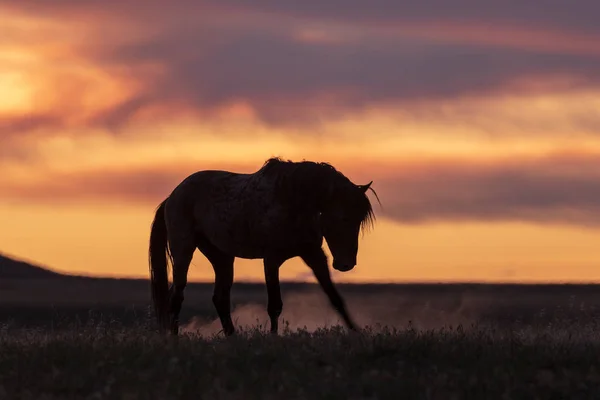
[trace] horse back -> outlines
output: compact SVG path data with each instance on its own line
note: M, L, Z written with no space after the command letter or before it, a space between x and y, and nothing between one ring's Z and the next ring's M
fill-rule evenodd
M182 210L181 216L185 214L188 221L193 221L194 234L201 235L223 251L240 258L263 258L269 253L278 251L292 253L309 241L320 244L322 240L318 226L318 215L299 215L276 194L274 181L258 174L246 174L216 170L206 170L194 173L185 179L173 192L170 198L170 206Z

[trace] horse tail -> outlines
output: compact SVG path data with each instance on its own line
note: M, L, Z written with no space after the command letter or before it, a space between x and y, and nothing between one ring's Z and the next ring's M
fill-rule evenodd
M168 268L168 261L167 256L170 257L165 216L165 207L166 199L157 208L154 219L152 223L149 244L149 264L151 287L151 294L156 318L160 328L165 328L168 322L169 310Z

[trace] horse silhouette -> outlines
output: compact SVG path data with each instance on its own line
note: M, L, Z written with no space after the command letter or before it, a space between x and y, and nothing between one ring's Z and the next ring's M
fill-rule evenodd
M331 280L327 257L322 246L325 237L333 257L333 268L339 271L351 271L357 262L359 232L374 224L375 216L366 192L370 189L377 196L370 184L356 185L328 163L307 161L295 162L271 158L256 172L247 174L218 170L205 170L196 172L185 178L157 208L151 229L149 244L149 256L152 298L159 329L177 335L179 331L179 315L183 303L189 265L196 247L208 260L214 269L215 281L212 300L226 336L234 335L235 329L231 317L230 293L233 282L235 258L262 259L267 290L267 307L272 333L277 334L279 317L283 307L280 289L279 270L284 261L299 256L312 271L322 289L349 329L356 330L356 325L348 314L344 301ZM168 255L172 265L172 285L168 286Z

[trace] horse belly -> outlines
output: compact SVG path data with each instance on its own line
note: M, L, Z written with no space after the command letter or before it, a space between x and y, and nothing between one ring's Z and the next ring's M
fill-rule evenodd
M303 248L309 245L322 245L322 237L317 226L306 224L277 224L271 225L264 223L241 223L233 224L229 221L221 221L221 225L214 225L210 228L207 227L203 229L207 238L222 251L239 258L250 259L261 259L274 254L281 254L291 257L299 255Z
M223 252L239 258L254 259L265 257L267 245L260 231L259 227L253 227L251 223L242 220L229 213L212 208L209 212L203 212L201 217L197 218L197 225L200 233L206 237L213 245Z
M310 224L310 221L305 220L299 223L291 223L287 221L271 225L265 224L255 231L247 233L251 239L247 242L252 245L245 246L240 242L239 252L248 256L247 258L264 258L264 256L276 254L291 257L300 255L307 246L320 246L322 243L322 235L316 224Z
M264 258L268 253L268 244L258 238L245 235L243 237L218 230L209 235L208 236L209 240L218 248L222 251L235 257L247 259L255 259Z
M223 247L228 246L228 253L233 254L235 257L249 259L261 259L271 255L284 255L288 257L292 257L300 255L302 250L309 243L305 240L299 240L298 234L283 234L269 238L261 235L256 235L249 240L245 241L238 241L229 244L223 243ZM316 244L316 239L312 241Z

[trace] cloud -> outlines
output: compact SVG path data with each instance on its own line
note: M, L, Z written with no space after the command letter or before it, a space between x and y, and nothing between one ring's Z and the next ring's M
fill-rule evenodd
M45 114L26 114L28 115L12 116L0 116L0 135L5 140L17 139L23 131L30 132L34 132L41 129L50 128L61 128L63 125L60 116Z
M377 105L391 103L408 110L414 102L450 100L466 96L489 95L530 91L531 87L518 85L530 81L546 81L545 90L553 90L555 77L570 77L568 86L562 80L559 90L597 87L600 80L600 56L492 47L483 44L461 43L442 43L432 40L399 37L390 39L376 36L362 40L337 43L318 43L302 41L285 27L273 28L217 26L168 26L162 34L137 43L113 47L111 51L102 52L99 62L114 65L158 64L163 66L163 72L152 77L139 107L158 102L170 102L189 105L202 109L210 109L240 100L251 104L262 121L272 124L319 123L322 119L343 117ZM116 107L112 114L125 119L139 109L128 107Z
M384 202L387 216L402 223L422 223L438 221L524 221L542 223L550 222L598 226L600 221L600 159L597 155L564 154L535 159L517 159L501 162L478 163L472 162L439 162L426 165L399 167L382 179L377 180L377 187Z
M338 167L356 182L374 180L373 186L378 193L383 205L382 210L373 198L377 215L408 224L451 221L520 221L540 223L560 223L584 226L600 226L600 159L594 154L563 153L544 157L480 162L451 160L426 163L410 162L378 165L374 161L368 170L350 164ZM0 185L4 199L28 203L102 202L107 203L157 204L188 174L195 169L214 168L243 172L255 172L259 165L228 164L221 167L180 166L163 169L157 167L126 171L92 171L85 173L57 174L48 175L36 182L3 181Z
M158 200L161 196L166 197L182 175L174 171L136 171L132 172L118 171L91 171L87 173L76 174L72 173L56 174L52 176L41 177L34 181L20 182L5 182L1 183L4 201L15 201L36 204L66 204L86 202L97 203L145 203Z
M203 109L220 106L241 99L251 104L263 121L270 123L293 123L317 121L321 118L333 118L383 103L395 103L410 110L410 104L419 101L445 100L472 95L488 95L505 91L506 87L519 80L566 75L575 76L572 87L596 86L600 80L600 59L569 55L557 55L465 45L445 45L423 42L404 45L395 43L380 44L320 46L274 35L248 32L234 36L228 42L206 50L194 51L195 46L193 38L183 37L118 48L111 56L113 62L133 65L140 60L159 63L165 67L165 72L154 79L145 96L148 102L173 102L190 104ZM125 118L138 109L118 107L113 114ZM173 42L179 42L179 49L173 46Z
M425 0L417 2L405 0L394 1L386 0L373 0L368 2L360 0L331 0L326 3L315 0L308 0L300 3L289 0L257 0L250 3L242 0L217 1L213 0L183 0L166 7L160 0L147 0L142 8L137 1L91 0L83 2L76 0L56 0L51 3L41 0L31 0L27 2L16 0L1 0L0 6L21 10L31 13L36 12L54 15L88 15L93 12L98 12L104 15L115 15L126 13L128 18L155 16L192 15L196 16L204 12L218 10L233 16L239 13L262 12L274 16L293 16L352 22L370 21L383 22L389 21L403 23L414 21L427 21L435 19L470 21L484 21L492 23L534 26L586 32L600 32L596 17L600 12L600 6L595 0L575 0L568 2L557 0L545 0L543 10L538 4L518 1L490 2L483 3L476 0L456 0L451 3L443 0Z
M428 0L416 2L405 0L396 1L384 0L365 1L361 0L333 0L326 3L312 0L299 3L291 1L269 0L259 0L250 4L242 0L227 1L229 7L301 16L328 18L354 22L367 21L404 23L414 21L425 21L434 19L472 21L485 21L489 23L525 25L581 31L600 31L595 15L600 14L600 6L595 0L577 0L568 3L558 0L546 1L542 10L537 3L515 1L493 2L482 3L476 0L457 0L450 2L442 0Z
M45 18L82 17L92 33L82 42L76 34L72 44L78 60L108 73L122 87L136 87L127 96L111 102L77 120L79 124L115 130L137 118L165 118L176 116L184 110L194 110L201 114L237 103L248 104L263 123L274 125L315 125L327 120L349 117L368 109L391 103L410 115L416 102L450 102L462 97L600 88L600 49L597 45L600 32L594 18L600 6L590 0L578 1L578 6L551 0L540 13L538 6L513 1L482 5L471 0L460 0L451 4L438 0L423 3L378 1L374 3L333 1L326 4L312 0L301 3L262 1L248 3L233 1L225 3L184 1L167 7L156 1L145 2L143 8L136 2L58 1L49 6L44 2L17 2L13 0L0 3L9 10ZM28 124L16 127L26 131ZM150 110L162 109L158 115ZM52 39L40 38L51 44Z
M66 204L86 202L97 203L117 203L146 204L159 202L170 194L174 187L192 171L198 168L198 164L182 162L176 165L156 165L145 167L114 169L104 168L90 169L86 171L50 172L39 171L35 176L28 176L27 180L21 180L8 177L0 178L0 190L3 194L3 199L7 201L16 201L35 204ZM221 163L222 168L234 170L252 172L255 166L249 166L242 163ZM205 169L217 168L213 164Z

